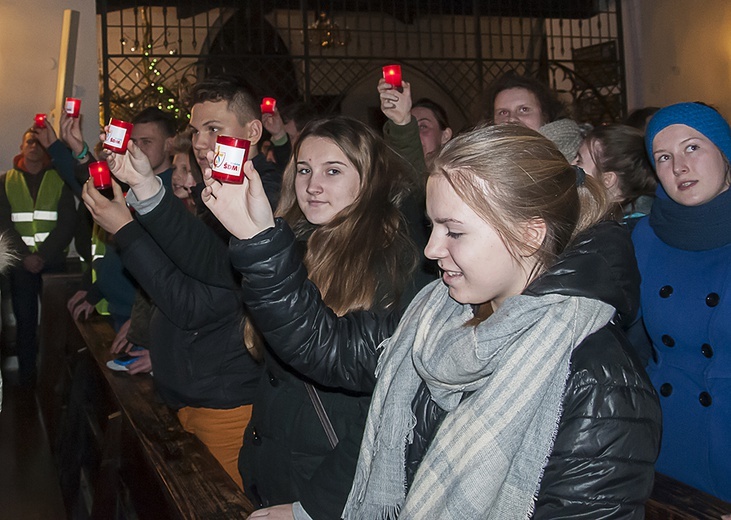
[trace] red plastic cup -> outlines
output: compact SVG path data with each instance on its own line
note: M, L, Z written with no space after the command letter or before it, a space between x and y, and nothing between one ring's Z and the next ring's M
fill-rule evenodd
M102 147L116 153L121 154L126 152L131 133L134 126L133 124L127 122L112 118L109 123L109 128L106 137Z
M275 113L274 112L276 105L276 101L274 98L266 97L262 99L261 108L261 114L271 113Z
M40 113L35 115L34 120L34 125L38 128L42 128L40 129L46 128L46 114L42 113Z
M65 111L69 117L75 118L79 117L80 111L81 100L76 98L67 97L65 101L65 105L64 107Z
M113 193L111 175L108 165L106 161L97 161L89 164L88 168L90 176L96 189L109 199L113 199Z
M383 76L387 83L391 85L395 88L402 88L402 74L400 65L387 65L382 68L383 72Z
M247 160L250 146L250 141L244 139L227 136L219 135L216 142L215 155L211 166L213 178L226 183L239 184L243 183L245 176L243 170L244 164Z

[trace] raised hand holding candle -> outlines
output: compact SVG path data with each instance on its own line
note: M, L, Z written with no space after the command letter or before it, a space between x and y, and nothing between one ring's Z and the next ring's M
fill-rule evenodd
M96 189L103 195L110 200L114 198L112 186L111 173L107 164L106 161L91 162L88 167L90 176Z
M113 152L121 154L126 152L132 129L134 125L130 123L116 119L111 119L109 125L109 129L102 147Z
M46 114L42 113L40 113L35 115L34 120L34 124L36 127L41 129L46 128Z
M80 111L81 100L76 98L67 97L65 101L65 105L64 107L65 111L69 117L75 118L79 117Z
M245 177L243 170L243 166L247 159L250 145L250 141L244 139L227 136L219 135L216 142L215 153L214 159L211 168L213 178L223 182L235 184L242 184Z
M274 113L276 105L276 99L269 97L262 98L261 109L262 114L270 113Z
M400 65L388 65L383 67L383 76L387 83L391 85L395 88L402 88L402 74Z

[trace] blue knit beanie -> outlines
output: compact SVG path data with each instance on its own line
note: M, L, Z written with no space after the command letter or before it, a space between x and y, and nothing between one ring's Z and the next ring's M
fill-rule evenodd
M650 120L646 129L645 144L651 164L655 167L655 162L652 150L653 140L659 132L670 125L681 124L688 126L696 130L712 141L728 160L731 160L731 128L721 115L714 109L699 103L678 103L661 109Z

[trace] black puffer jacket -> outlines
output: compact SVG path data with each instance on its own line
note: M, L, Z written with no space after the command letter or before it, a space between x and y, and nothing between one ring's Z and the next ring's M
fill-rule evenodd
M617 312L612 322L588 337L574 351L571 358L571 369L563 400L563 410L553 450L544 472L533 519L644 519L644 504L652 490L655 461L659 451L661 432L661 414L657 396L636 354L620 329L620 324L632 320L639 306L639 275L629 234L616 222L604 222L581 234L550 269L529 286L523 294L532 295L561 294L598 299L613 306ZM431 401L427 387L422 385L412 404L417 420L413 443L407 452L407 478L411 480L436 430L446 414Z
M564 409L553 452L545 469L534 518L644 518L643 505L651 491L661 432L660 407L654 390L633 351L617 326L633 316L639 304L639 278L629 235L618 224L609 222L598 225L580 236L551 269L532 284L525 292L534 295L557 293L597 298L614 306L618 312L614 321L587 338L574 352L563 405ZM298 257L286 244L294 241L291 232L280 221L276 227L244 243L232 244L233 261L245 278L244 298L267 340L273 344L284 361L318 381L336 387L369 392L373 389L377 354L373 347L392 332L400 315L380 316L369 313L352 313L339 319L323 306L316 289L308 282ZM416 436L429 440L443 415L425 391L416 396L413 406L417 419ZM415 452L411 463L416 467L423 453Z
M232 240L230 249L233 265L242 275L242 293L250 315L270 347L265 354L267 371L258 388L251 421L247 430L239 462L246 492L253 500L265 506L300 501L309 515L316 519L339 519L352 482L373 387L378 345L394 331L403 309L415 294L430 278L417 276L402 296L400 308L390 312L357 311L338 318L322 301L318 290L308 279L294 235L280 218L274 227L247 241ZM317 385L318 392L339 439L338 447L332 450L304 386L304 378L295 371L307 374Z
M156 304L150 323L151 357L154 368L156 386L167 405L175 409L187 406L228 409L251 403L262 370L244 348L240 327L243 311L238 282L226 258L226 245L204 224L190 214L176 198L167 190L155 209L123 227L116 235L124 264Z
M563 401L563 412L553 450L542 479L534 519L595 519L644 518L644 504L652 490L655 462L659 451L661 435L661 412L659 402L651 383L633 349L621 331L620 325L633 319L639 306L639 277L629 233L616 222L604 222L581 234L553 267L528 287L525 293L530 295L559 294L581 296L600 300L613 306L618 311L611 323L585 339L575 350L571 359L571 370Z

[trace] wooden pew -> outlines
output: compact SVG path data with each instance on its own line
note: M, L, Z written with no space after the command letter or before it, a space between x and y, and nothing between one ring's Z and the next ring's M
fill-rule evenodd
M646 520L664 520L719 519L724 515L731 515L731 503L725 502L717 498L662 474L656 473L654 486L652 494L646 505Z
M105 363L112 358L109 348L114 338L113 329L100 317L75 323L109 388L109 393L117 410L109 415L103 435L101 463L95 483L92 518L114 518L120 478L129 491L131 504L139 518L178 519L246 518L255 508L202 443L194 436L184 431L173 411L160 402L154 391L152 377L148 375L131 376L127 373L111 371Z
M59 422L71 375L69 362L77 353L77 349L85 347L75 326L66 308L67 301L78 289L82 277L79 266L73 265L67 273L43 274L43 290L41 296L41 321L39 337L39 361L38 384L36 391L43 415L48 437L52 440L57 439Z

